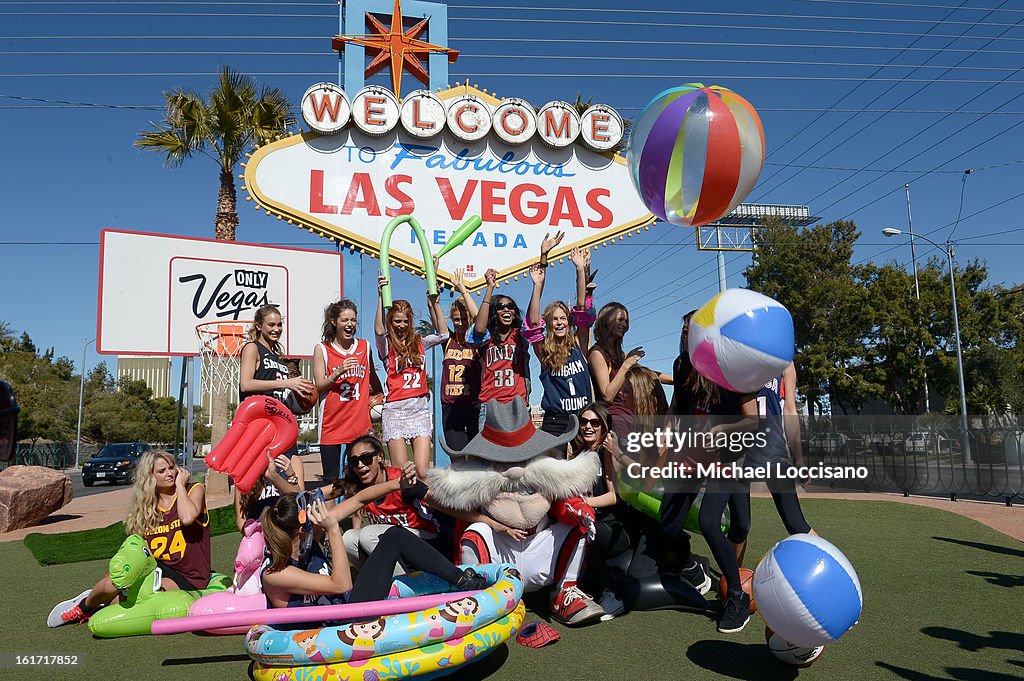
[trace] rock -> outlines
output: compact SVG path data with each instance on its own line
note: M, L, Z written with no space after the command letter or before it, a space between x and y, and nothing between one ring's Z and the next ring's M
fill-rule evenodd
M70 478L62 472L47 467L16 465L0 471L0 533L37 525L44 519L71 501L72 497L72 483Z

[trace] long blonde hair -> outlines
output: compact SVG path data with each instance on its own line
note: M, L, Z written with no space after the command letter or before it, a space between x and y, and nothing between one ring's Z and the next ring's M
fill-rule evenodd
M272 313L277 314L283 318L277 305L262 305L255 313L253 323L248 332L248 339L253 342L258 342L260 338L259 326L263 323L268 315ZM279 342L275 342L272 348L270 348L273 353L280 355L283 351L283 347Z
M542 314L542 318L548 330L545 334L538 353L541 366L543 371L554 371L563 367L567 362L576 341L575 334L575 328L572 323L572 317L568 306L563 301L554 301L546 306ZM564 312L568 322L567 334L562 338L558 338L551 329L555 311L560 309Z
M162 459L172 467L176 469L176 462L169 452L161 450L151 450L144 453L140 458L135 470L135 482L133 488L133 495L124 524L126 533L143 535L157 528L162 523L163 515L159 508L159 494L153 473L157 459Z

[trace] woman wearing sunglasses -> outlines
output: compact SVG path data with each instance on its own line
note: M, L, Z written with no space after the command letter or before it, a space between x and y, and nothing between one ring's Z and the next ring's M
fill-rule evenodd
M600 455L602 470L590 495L583 500L595 509L596 521L596 536L589 546L589 554L584 578L591 593L602 593L598 601L608 614L601 619L609 619L625 611L625 607L617 592L621 593L622 588L609 566L609 561L629 550L631 546L630 535L622 520L628 511L619 501L616 491L616 473L619 459L623 456L615 434L611 429L609 412L603 403L590 403L579 412L579 427L576 437L569 443L569 459L586 451L595 451Z
M400 564L441 577L460 590L475 590L488 587L487 580L471 569L460 570L423 540L396 526L385 532L357 578L353 581L339 523L371 500L398 490L401 485L410 485L415 479L415 467L408 462L401 478L367 488L328 510L321 497L302 504L295 494L282 495L273 507L264 512L262 521L269 557L262 574L262 584L269 608L376 601L388 597L395 567ZM330 558L325 557L318 543L306 541L313 533L326 536ZM304 544L311 544L310 551L303 551Z
M548 251L562 239L561 232L552 239L545 239L542 244L540 264L533 267L530 272L534 285L527 316L527 325L533 350L541 365L540 381L543 387L542 407L544 415L542 430L559 436L571 427L571 416L594 400L587 361L584 352L590 341L590 328L594 319L592 308L588 303L589 250L573 249L569 257L576 269L576 304L572 311L564 301L555 301L547 305L541 314L541 301L545 280Z
M386 531L396 525L425 540L432 540L437 536L438 528L437 522L428 508L415 496L413 488L407 487L393 491L369 501L352 517L353 527L344 533L343 540L350 564L358 570L362 567L368 556L372 554ZM368 488L401 479L403 470L384 465L384 445L374 436L362 436L348 445L346 452L347 464L342 478L334 487L331 496L353 497Z
M486 286L472 332L471 341L480 347L481 376L479 400L481 404L480 424L485 420L486 403L492 399L504 403L510 402L518 395L528 402L528 377L529 371L528 340L522 336L523 320L521 311L509 296L493 294L497 283L497 271L489 268L485 274Z

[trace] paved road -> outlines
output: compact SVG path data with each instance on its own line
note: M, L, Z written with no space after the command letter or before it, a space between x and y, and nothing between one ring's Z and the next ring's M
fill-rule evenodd
M71 478L73 487L73 498L80 498L124 488L124 485L98 481L91 487L85 487L82 481L81 470L69 469L64 472ZM207 470L203 459L194 459L193 474L203 472Z

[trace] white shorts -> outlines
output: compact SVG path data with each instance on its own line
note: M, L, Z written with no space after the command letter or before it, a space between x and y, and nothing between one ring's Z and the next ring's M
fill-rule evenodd
M429 401L428 396L423 396L391 402L386 402L382 408L382 436L385 442L396 439L409 440L423 436L432 437L433 432Z
M461 546L461 562L465 565L493 562L505 562L514 564L521 574L527 591L534 591L554 583L560 590L565 582L577 582L582 566L585 550L585 537L579 533L574 534L576 539L571 546L564 544L574 528L560 523L550 523L545 517L535 533L518 542L502 534L495 534L491 527L485 523L473 523L467 528L466 533L476 533L485 545L482 549L464 535ZM485 550L489 555L480 555L481 550Z

